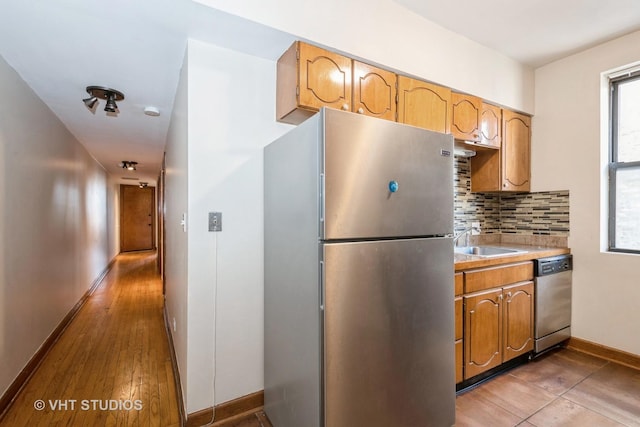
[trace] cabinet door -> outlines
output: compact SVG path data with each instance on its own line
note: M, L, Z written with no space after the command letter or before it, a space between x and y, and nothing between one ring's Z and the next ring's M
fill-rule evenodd
M447 88L403 76L398 76L398 121L407 124L443 133L450 133L451 113L451 90Z
M463 301L462 297L456 297L454 301L455 325L455 340L459 340L463 338Z
M454 138L469 141L479 142L481 138L480 130L482 101L479 97L452 92L451 96L452 104L452 118L451 131Z
M501 352L502 348L502 326L503 322L502 303L502 289L476 293L464 297L464 322L465 326L464 331L464 378L467 379L472 377L501 364L502 360Z
M531 117L504 109L503 110L503 125L502 164L502 190L507 191L530 191L530 151Z
M455 355L456 377L456 383L461 382L463 379L463 340L463 297L455 297Z
M463 340L459 340L455 342L455 354L456 378L455 380L456 384L461 382L464 380L463 371Z
M501 129L502 115L502 108L490 104L482 103L481 120L481 144L491 146L499 149L501 146L501 137L502 133Z
M503 339L504 344L503 351L503 361L507 361L533 350L533 318L534 286L533 282L527 282L503 287L504 324L503 331L504 336Z
M324 106L338 109L351 110L351 82L352 78L351 59L335 53L304 43L299 43L299 104L305 108L317 110Z
M362 114L395 121L396 117L396 81L397 77L395 73L353 60L353 106L352 111Z

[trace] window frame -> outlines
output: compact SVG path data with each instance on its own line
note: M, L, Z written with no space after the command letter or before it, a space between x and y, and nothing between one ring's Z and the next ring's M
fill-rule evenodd
M610 78L609 83L610 88L609 93L609 157L608 168L609 182L608 237L608 251L613 252L640 254L640 249L631 249L621 248L616 246L616 193L617 173L621 170L640 169L640 161L628 162L622 162L618 161L618 96L620 83L621 84L636 80L640 80L640 69L617 77Z

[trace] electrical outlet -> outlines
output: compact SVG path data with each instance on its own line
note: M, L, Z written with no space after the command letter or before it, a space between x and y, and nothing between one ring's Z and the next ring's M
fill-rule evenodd
M471 223L472 228L471 233L473 235L479 235L481 231L480 224L480 222L477 222L475 221Z

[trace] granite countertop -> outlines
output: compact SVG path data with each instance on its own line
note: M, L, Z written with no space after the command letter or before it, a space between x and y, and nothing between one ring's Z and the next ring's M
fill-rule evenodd
M509 255L486 257L474 255L455 254L454 258L455 272L459 271L497 265L531 260L539 258L561 255L570 253L570 249L565 247L550 247L505 243L494 243L481 246L495 246L519 249L527 252Z

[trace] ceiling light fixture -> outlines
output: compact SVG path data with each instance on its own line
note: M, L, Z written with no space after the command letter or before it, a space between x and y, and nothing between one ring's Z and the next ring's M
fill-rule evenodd
M136 166L138 163L134 161L122 161L120 164L120 166L124 169L131 170L129 171L134 171L136 170Z
M116 113L118 108L116 101L122 101L125 97L123 93L114 89L98 86L87 86L86 90L90 97L82 100L86 107L93 112L98 102L98 99L103 99L107 100L104 110L109 113Z

